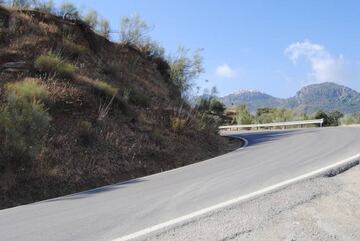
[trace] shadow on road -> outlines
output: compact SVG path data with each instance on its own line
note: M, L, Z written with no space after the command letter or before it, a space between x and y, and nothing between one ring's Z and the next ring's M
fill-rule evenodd
M266 142L273 141L286 137L293 135L297 135L301 134L314 132L316 130L310 129L293 129L291 130L281 130L271 131L251 132L246 132L240 133L235 136L239 136L244 138L248 140L248 146L253 146Z
M116 184L114 184L89 190L78 193L72 194L65 196L57 198L41 201L42 202L53 202L67 200L73 200L87 198L93 195L111 191L122 188L125 188L130 185L142 182L146 181L145 180L138 178L139 179L134 179Z

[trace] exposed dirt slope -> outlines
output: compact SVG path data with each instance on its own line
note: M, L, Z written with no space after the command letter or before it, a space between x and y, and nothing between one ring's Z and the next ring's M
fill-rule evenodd
M189 164L214 156L238 146L239 143L231 143L208 130L199 128L198 120L189 118L193 113L189 107L183 107L178 90L170 81L167 73L168 65L161 59L152 59L134 48L110 42L79 22L64 20L58 17L33 11L19 11L0 8L0 99L2 104L6 103L5 83L20 81L27 77L37 78L46 86L50 94L45 104L52 119L50 128L38 158L15 168L2 168L0 176L0 207L3 208L49 198L149 174ZM62 57L63 60L75 66L76 70L71 78L40 72L33 67L36 58L49 52ZM111 105L110 112L104 120L99 121L99 106L109 103L111 98L93 85L99 80L103 81L119 89L117 96ZM171 121L176 117L187 118L186 128L174 129ZM91 129L84 138L80 125L85 121L91 123Z

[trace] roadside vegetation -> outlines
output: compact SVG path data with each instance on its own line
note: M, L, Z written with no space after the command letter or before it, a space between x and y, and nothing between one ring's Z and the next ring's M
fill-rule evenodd
M323 126L337 126L346 123L351 123L356 122L356 115L344 116L344 114L338 111L327 112L323 111L319 111L311 114L303 113L296 112L295 110L282 108L261 108L257 109L256 113L252 114L244 104L232 109L226 112L227 115L232 118L231 124L258 124L269 123L282 122L303 120L316 119L324 119Z
M343 125L356 125L360 124L360 113L355 113L353 114L349 114L345 115L339 120L342 126Z

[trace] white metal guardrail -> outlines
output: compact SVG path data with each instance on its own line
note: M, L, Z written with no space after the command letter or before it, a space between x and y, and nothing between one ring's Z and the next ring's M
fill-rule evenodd
M233 130L254 128L271 127L281 127L285 128L287 126L302 126L312 124L319 124L319 125L321 128L324 120L322 119L314 119L312 120L295 121L285 122L272 123L256 124L239 125L221 126L218 128L221 130Z

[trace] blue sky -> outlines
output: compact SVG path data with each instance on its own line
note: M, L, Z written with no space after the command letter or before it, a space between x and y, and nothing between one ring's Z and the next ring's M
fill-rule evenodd
M176 52L177 46L182 45L192 49L203 48L204 66L207 72L198 79L198 85L204 88L217 87L221 96L242 89L253 89L262 91L278 97L286 97L293 96L298 89L307 84L331 81L346 85L360 92L360 58L359 53L360 33L358 25L360 21L360 1L312 0L250 0L246 1L226 0L219 1L201 0L194 1L186 0L179 1L169 0L80 0L72 2L86 12L87 9L96 9L101 16L105 17L110 21L112 29L117 30L119 26L120 18L126 15L138 14L154 27L151 36L165 47L169 53ZM63 2L56 0L57 4Z

